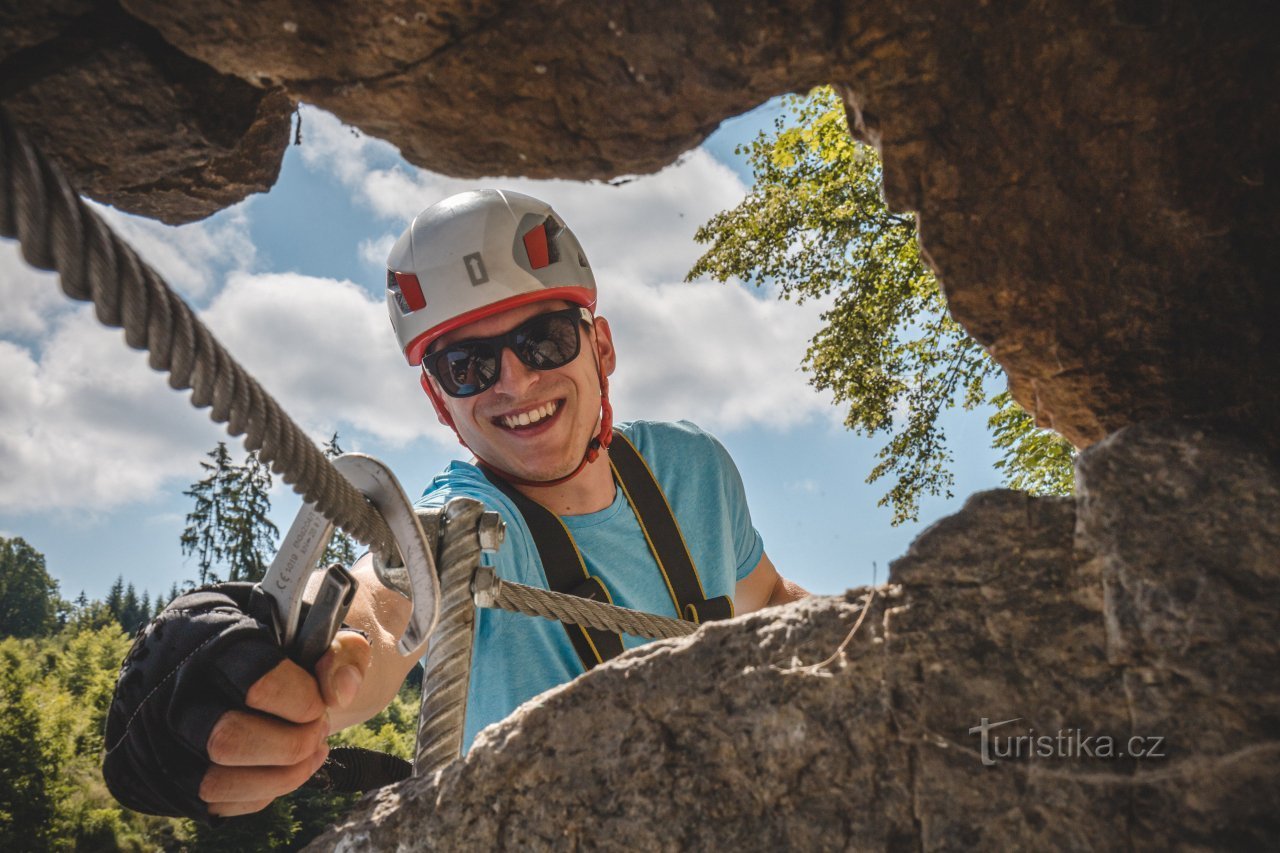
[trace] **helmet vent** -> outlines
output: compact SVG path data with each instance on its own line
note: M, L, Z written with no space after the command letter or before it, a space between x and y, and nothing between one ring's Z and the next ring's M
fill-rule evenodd
M548 216L544 221L523 235L523 240L531 269L535 270L544 268L559 261L561 256L555 239L563 228L553 217Z
M393 296L401 314L407 314L425 308L425 299L422 293L421 287L416 275L409 273L399 273L388 269L387 276L387 289Z

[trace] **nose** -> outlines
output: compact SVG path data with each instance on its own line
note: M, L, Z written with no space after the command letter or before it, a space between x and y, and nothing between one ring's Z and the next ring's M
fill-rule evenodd
M496 392L516 399L520 398L531 385L537 381L537 371L525 365L509 347L503 347L501 354L500 374L493 388Z

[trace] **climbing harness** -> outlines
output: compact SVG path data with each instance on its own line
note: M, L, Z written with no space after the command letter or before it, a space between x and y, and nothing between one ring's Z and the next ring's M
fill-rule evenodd
M696 569L664 493L638 451L622 433L614 431L609 458L615 482L631 506L678 614L691 623L732 616L732 603L728 596L707 599ZM482 468L488 480L515 504L530 531L542 561L550 589L588 600L612 604L610 593L601 579L589 572L568 528L558 516L518 491L502 477ZM619 632L578 625L564 628L585 670L620 654L624 646Z
M328 646L354 593L354 582L343 568L316 568L335 524L372 549L378 581L412 600L412 615L398 645L405 655L429 638L414 771L431 773L460 756L475 606L496 607L563 622L597 633L625 633L655 639L688 635L703 621L732 613L727 597L707 600L664 496L637 452L624 439L613 469L642 523L682 620L633 611L601 601L504 581L480 565L482 552L498 549L504 530L499 516L476 501L456 497L439 510L414 510L388 468L370 457L350 453L331 461L282 408L214 337L185 302L81 200L64 175L26 140L6 111L0 108L0 236L16 238L29 265L59 273L61 290L71 299L92 302L98 318L105 326L123 328L128 346L148 352L150 367L167 373L171 388L191 391L192 406L210 409L210 419L223 424L303 498L304 503L269 570L250 596L269 603L274 637L293 658L313 663ZM403 777L401 770L365 766L344 770L351 790L361 790ZM303 593L314 573L321 572L320 593L303 619ZM582 565L570 540L574 562L552 558L548 564Z

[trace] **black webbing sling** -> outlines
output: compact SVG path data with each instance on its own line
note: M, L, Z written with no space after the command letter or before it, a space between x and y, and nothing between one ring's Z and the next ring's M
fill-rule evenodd
M729 595L707 599L692 559L666 497L643 458L624 435L614 430L609 457L615 480L634 511L680 618L697 623L733 616L733 605ZM609 603L613 602L601 579L590 575L569 531L557 515L519 492L507 481L482 468L487 478L512 500L526 522L543 563L551 590ZM584 667L588 669L621 653L623 646L620 634L564 623L564 628Z

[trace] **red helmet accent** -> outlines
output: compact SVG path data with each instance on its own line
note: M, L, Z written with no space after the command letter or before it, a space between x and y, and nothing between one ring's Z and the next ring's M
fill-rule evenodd
M529 301L561 299L593 309L596 286L592 270L574 234L545 202L512 191L482 190L454 195L421 212L395 243L388 256L387 304L390 318L403 352L411 364L417 364L433 339L458 326Z
M407 343L405 347L406 359L413 365L420 364L430 344L440 337L455 329L517 307L542 301L560 300L583 306L593 312L596 303L594 291L576 287L562 287L543 290L514 296L451 318L427 330Z
M550 263L548 243L545 222L527 232L522 236L531 268L536 270L546 267Z
M419 366L431 343L452 330L517 307L542 301L561 300L595 311L596 287L593 273L575 236L548 204L512 191L484 190L454 195L420 213L396 242L388 258L387 304L392 324L408 363ZM578 467L569 475L547 482L525 481L480 459L480 463L516 484L547 486L567 481L598 457L601 448L607 448L612 436L612 411L608 399L608 385L596 354L601 393L601 431L589 444ZM441 421L451 427L465 448L465 444L442 398L425 372L419 378Z

